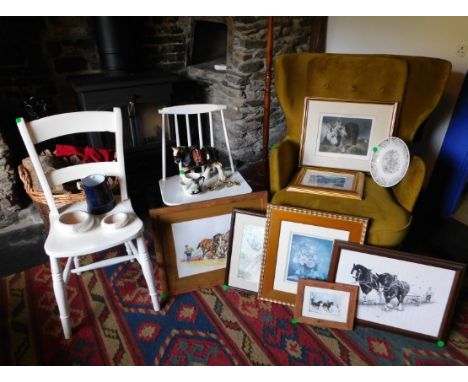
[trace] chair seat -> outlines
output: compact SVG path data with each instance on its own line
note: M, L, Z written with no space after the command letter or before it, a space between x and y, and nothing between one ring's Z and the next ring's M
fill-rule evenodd
M128 199L122 202L117 202L116 206L108 213L94 216L95 220L93 227L88 231L80 233L65 233L57 228L58 217L56 216L51 218L50 230L44 246L46 254L52 257L65 257L85 255L119 245L136 237L142 231L143 223L134 212L130 201ZM129 214L130 218L128 223L124 227L117 229L102 228L100 223L103 217L114 212L125 212ZM87 211L86 201L81 202L66 206L60 209L60 213L79 210Z
M231 176L231 171L227 171L226 174L229 180L238 183L238 184L231 187L226 187L216 190L210 191L205 191L198 194L192 195L187 194L183 189L181 185L180 176L178 175L159 180L159 184L163 202L168 206L173 206L190 203L198 202L215 199L244 194L251 193L252 189L238 171L234 172ZM204 183L203 188L207 190L209 186L214 185L218 179L217 174Z
M366 176L362 200L351 199L319 195L313 195L297 192L287 191L284 189L277 192L273 197L271 203L277 205L284 205L336 213L354 216L370 218L366 239L366 243L379 246L392 247L397 245L402 241L408 230L412 219L411 214L398 204L394 198L391 189L382 188L375 183L370 176Z

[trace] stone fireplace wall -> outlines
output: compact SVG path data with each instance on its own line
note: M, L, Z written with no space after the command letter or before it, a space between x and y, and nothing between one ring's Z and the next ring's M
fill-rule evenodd
M226 119L234 158L238 165L259 160L261 156L266 37L268 17L155 17L147 16L141 18L142 31L135 35L141 47L141 71L158 68L185 76L199 83L204 89L202 102L227 104ZM95 21L89 17L68 17L0 17L0 135L0 175L0 196L1 214L13 216L22 204L16 200L26 200L20 180L14 172L26 152L16 127L15 118L20 116L27 117L23 107L23 100L32 96L44 98L48 103L50 114L77 111L77 103L68 78L73 75L101 72L101 65L96 38ZM228 27L226 72L218 72L208 65L189 65L196 20L212 21L225 23ZM309 51L312 46L313 30L321 18L311 17L274 17L274 56L284 53ZM275 95L273 72L270 132L270 144L277 142L284 133L284 119ZM223 138L217 136L217 142L224 142Z
M0 135L0 228L3 228L16 222L18 218L18 213L21 208L17 199L17 189L18 185L14 170L10 164L10 151L1 134Z
M226 118L233 156L238 164L258 161L261 157L263 105L265 72L265 57L268 17L154 17L145 23L144 40L148 63L157 63L162 68L180 73L204 85L205 102L227 104ZM228 27L226 72L220 72L203 65L190 65L190 55L193 39L195 23L197 19L226 23ZM274 17L274 27L273 58L280 54L310 51L315 42L310 40L317 37L317 27L324 18L299 16L297 17ZM285 129L284 117L275 94L273 72L270 123L270 145L276 143L283 137ZM216 142L225 142L221 133Z

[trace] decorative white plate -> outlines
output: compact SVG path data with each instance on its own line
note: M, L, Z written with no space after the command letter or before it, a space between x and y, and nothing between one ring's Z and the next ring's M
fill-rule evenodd
M389 137L381 142L378 146L373 149L373 153L371 159L371 166L370 171L372 177L376 183L383 187L392 187L401 181L405 175L408 169L410 158L408 147L402 139L395 137Z

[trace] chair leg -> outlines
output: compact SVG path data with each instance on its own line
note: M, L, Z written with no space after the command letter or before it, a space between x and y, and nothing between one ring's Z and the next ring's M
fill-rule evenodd
M50 258L53 287L55 296L59 311L60 318L64 334L65 339L71 339L71 328L69 312L69 308L66 296L66 286L63 279L62 274L61 267L57 258Z
M128 242L124 243L126 248L127 254L129 255L133 255L133 252ZM133 259L129 260L133 263L135 260Z
M136 239L137 243L138 255L138 260L142 268L143 274L145 278L154 309L155 311L159 311L160 309L158 298L153 276L153 271L149 255L142 235Z
M74 268L76 269L80 267L80 261L79 257L73 257L74 264ZM79 275L82 273L78 272L75 274Z

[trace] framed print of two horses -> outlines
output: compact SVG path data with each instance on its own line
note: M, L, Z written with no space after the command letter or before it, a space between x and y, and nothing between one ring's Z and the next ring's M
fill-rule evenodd
M359 286L359 292L356 316L357 322L407 335L433 340L442 340L446 338L465 270L464 264L385 249L335 240L333 252L333 262L330 278L334 282Z

